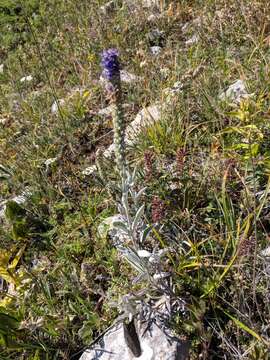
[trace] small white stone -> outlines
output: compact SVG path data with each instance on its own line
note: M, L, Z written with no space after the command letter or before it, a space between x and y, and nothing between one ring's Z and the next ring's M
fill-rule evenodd
M138 138L138 134L144 127L149 126L161 119L162 106L159 102L150 106L139 111L135 118L127 127L125 140L128 145L133 145L137 138ZM111 158L114 152L115 147L112 143L103 153L104 158Z
M141 79L141 78L135 75L130 73L125 70L120 70L120 78L122 82L130 84L135 82ZM100 81L101 86L105 87L103 88L109 87L109 81L101 74L99 78L99 83Z
M102 238L106 237L108 233L110 238L111 238L112 242L116 247L120 244L122 244L126 242L128 238L127 237L126 233L120 228L116 228L115 225L116 222L124 222L126 221L122 215L121 214L118 214L111 216L103 220L98 227L98 233Z
M270 257L270 246L265 249L261 251L261 255L264 257Z
M46 167L50 167L49 166L57 161L57 157L53 158L50 158L45 161L44 164Z
M4 64L0 64L0 73L1 75L4 71Z
M133 83L139 80L140 78L137 76L133 74L126 71L126 70L122 70L120 71L120 75L121 81L122 81L126 83Z
M97 171L97 167L96 165L92 165L92 166L85 168L82 172L83 175L88 176L92 174Z
M102 109L101 108L98 112L98 115L105 116L110 116L112 113L114 106L115 105L110 105L106 107Z
M61 106L63 106L65 104L65 100L63 99L59 99L57 104L57 100L56 102L55 100L51 107L51 113L53 114L57 114L59 109L58 110L58 105Z
M114 144L111 144L103 153L103 155L104 157L109 159L110 158L111 158L114 152L115 148Z
M150 51L152 54L152 55L156 56L160 54L162 50L163 49L159 46L152 46L151 48L150 46Z
M33 77L30 75L27 76L23 77L20 79L21 84L22 83L27 82L29 82L33 80Z
M186 47L187 46L190 46L195 44L199 42L199 36L196 34L194 35L189 39L185 42Z
M144 258L150 258L152 255L149 251L145 250L138 250L137 252L139 257Z
M231 85L230 85L226 91L221 93L219 96L219 99L222 100L228 100L233 102L240 103L241 100L244 99L248 98L254 94L249 94L246 89L245 84L242 80L238 80Z
M161 15L159 14L152 14L148 16L147 21L152 22L154 22L160 19L161 17Z
M154 280L158 280L163 279L171 275L169 272L159 272L161 273L157 273L153 275Z
M163 94L166 96L167 100L173 99L172 98L173 96L178 94L182 92L184 85L180 81L176 81L171 88L166 88L163 90Z

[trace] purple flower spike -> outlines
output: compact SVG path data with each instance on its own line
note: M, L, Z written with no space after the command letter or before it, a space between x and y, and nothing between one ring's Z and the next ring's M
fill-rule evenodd
M103 67L103 72L102 74L107 80L111 81L114 79L119 79L120 75L120 65L119 60L118 58L119 54L118 50L114 49L110 49L103 51L103 52L101 56L101 64Z

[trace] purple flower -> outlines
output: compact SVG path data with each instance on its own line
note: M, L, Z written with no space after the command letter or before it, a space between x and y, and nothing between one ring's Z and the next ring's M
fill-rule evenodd
M118 50L114 49L110 49L103 51L103 52L101 56L101 64L103 68L103 72L102 74L107 80L111 81L114 79L119 79L120 75L120 65L119 60L118 58L119 54Z

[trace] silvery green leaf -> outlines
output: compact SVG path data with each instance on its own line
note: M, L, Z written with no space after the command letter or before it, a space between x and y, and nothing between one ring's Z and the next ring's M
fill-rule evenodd
M2 165L0 163L0 170L7 174L11 176L12 174L12 172Z
M129 231L125 223L120 221L116 221L112 223L112 225L113 227L121 230L127 234L129 234Z
M140 243L143 243L146 239L147 237L150 233L152 229L151 226L147 226L140 235Z
M134 250L130 248L118 247L118 248L123 254L129 263L140 273L144 273L146 269L146 264L138 255Z
M136 194L134 200L135 198L135 202L138 202L141 196L142 196L146 189L146 187L143 188Z
M142 217L144 212L145 204L143 204L138 210L133 221L132 225L132 229L133 233L135 231L138 224Z
M135 182L135 180L137 172L137 167L135 167L133 172L132 175L132 182Z
M1 174L0 172L0 180L6 180L10 178L10 175L6 174Z
M123 194L122 197L122 205L124 209L124 214L127 219L129 224L131 223L129 211L129 207L127 194Z
M148 277L147 273L143 273L139 274L136 278L135 276L135 280L134 278L132 282L133 285L139 283L139 282L147 279Z

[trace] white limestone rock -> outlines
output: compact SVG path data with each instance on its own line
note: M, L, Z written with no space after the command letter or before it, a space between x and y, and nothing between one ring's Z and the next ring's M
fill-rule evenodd
M82 174L86 176L90 176L91 175L97 171L97 166L95 165L91 165L93 166L90 166L86 168L82 171Z
M54 101L51 107L51 113L54 114L58 114L59 110L59 107L63 106L65 104L65 100L63 99L59 99L58 101Z
M139 132L144 128L151 125L161 119L162 106L161 103L157 103L143 109L137 114L135 118L128 126L126 130L126 142L129 144L133 144L137 137Z
M21 83L30 82L34 79L33 78L32 75L27 75L29 76L22 77L20 80Z
M159 46L152 46L151 48L150 46L150 51L153 56L156 56L160 54L162 50L163 49Z
M4 70L4 64L0 64L0 74L3 74Z
M200 38L199 37L196 33L195 35L194 35L189 39L185 42L186 47L187 46L191 46L198 43Z
M261 251L261 256L265 257L266 258L270 258L270 246L268 246L268 247Z
M139 81L141 78L125 70L121 70L120 73L120 77L122 82L129 83L133 83Z
M229 86L227 90L223 92L219 95L219 99L225 101L230 101L236 103L240 103L241 100L246 99L253 95L254 94L249 94L246 89L245 83L241 80L239 79L231 85Z
M127 127L125 141L126 139L126 144L130 145L134 144L137 138L140 131L147 126L149 126L161 119L162 106L161 103L157 103L150 106L139 111L135 118ZM104 151L103 156L107 158L113 157L112 156L114 152L114 144L112 144Z
M125 333L124 327L122 322L117 324L107 331L101 340L100 340L83 353L80 360L121 360L119 359L128 360L187 360L189 357L189 345L188 341L180 340L172 335L169 329L165 328L163 330L153 322L146 322L135 321L135 328L139 340L140 354L139 356L135 356L128 345L127 337Z

